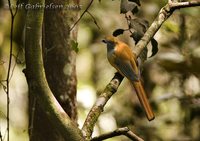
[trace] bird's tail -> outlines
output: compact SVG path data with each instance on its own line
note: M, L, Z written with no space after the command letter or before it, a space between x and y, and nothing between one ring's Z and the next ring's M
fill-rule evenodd
M136 91L136 93L140 102L144 109L147 117L149 121L153 120L155 118L154 114L150 105L144 89L141 83L141 81L137 81L139 82L134 82L132 83Z

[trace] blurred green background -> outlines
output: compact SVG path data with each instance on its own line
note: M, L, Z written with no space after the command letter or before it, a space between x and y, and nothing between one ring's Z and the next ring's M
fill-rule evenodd
M97 122L93 136L112 131L119 127L127 126L135 133L144 139L150 141L200 141L200 80L200 35L200 7L193 8L181 9L174 12L172 16L165 22L155 36L158 43L159 51L154 57L148 59L144 64L143 77L145 87L156 115L155 120L148 122L136 96L134 90L126 79L124 79L117 92L110 100L106 106L104 111ZM101 41L106 35L111 35L114 30L118 28L127 28L127 23L123 14L120 14L120 0L113 1L94 1L89 11L95 18L100 29L96 25L90 15L86 13L78 24L78 44L79 50L77 54L77 67L78 89L77 97L78 101L79 125L81 127L91 107L100 93L110 81L116 71L109 64L106 57L106 47ZM10 109L11 141L28 141L28 128L27 86L25 77L22 71L25 67L23 52L23 43L19 37L23 32L20 28L26 22L16 20L14 35L14 54L13 61L12 67L15 66L10 84L11 89L10 94ZM10 14L8 9L1 6L2 1L0 1L0 80L5 80L7 70L9 55ZM140 10L137 16L146 19L151 24L157 15L160 9L165 5L167 1L151 0L142 0ZM0 92L0 131L3 138L6 133L6 94L2 85L6 85L4 81L1 81ZM132 46L135 44L129 37L129 34L120 35L120 39ZM128 141L129 139L120 136L107 140L110 141ZM82 8L81 13L85 9L89 2L81 1ZM147 54L151 55L151 46L148 45L149 53ZM17 16L23 16L19 12Z

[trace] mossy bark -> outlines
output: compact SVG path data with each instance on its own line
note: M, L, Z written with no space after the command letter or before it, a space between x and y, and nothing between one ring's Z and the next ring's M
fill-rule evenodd
M39 10L28 10L26 22L25 43L25 52L26 66L25 73L27 80L29 89L30 105L30 119L30 126L31 124L30 133L30 140L35 141L44 141L48 140L49 141L54 140L59 141L63 140L64 141L79 141L83 140L82 136L80 131L76 125L65 112L53 95L53 94L49 87L46 79L44 67L43 63L42 50L42 28L43 22L44 8ZM37 3L38 4L44 5L44 0L30 0L29 3L33 5ZM37 115L38 109L43 112L43 116ZM38 122L39 119L43 119L43 121L49 121L44 123ZM53 130L49 130L50 127ZM39 130L44 132L38 132Z

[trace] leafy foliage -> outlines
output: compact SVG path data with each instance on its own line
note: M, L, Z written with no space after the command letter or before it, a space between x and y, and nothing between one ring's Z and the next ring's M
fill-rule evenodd
M146 31L149 26L148 21L145 20L140 18L133 18L135 19L131 19L129 24L129 28L133 29L133 33L131 35L135 41L136 43L137 45L137 43L142 37Z
M73 50L77 53L79 50L78 46L78 42L74 41L76 40L71 40L71 45Z
M121 12L119 13L125 14L125 17L127 21L128 27L128 29L118 29L114 30L113 35L114 36L120 36L118 35L124 34L125 31L129 31L131 35L129 36L132 37L135 42L136 45L143 36L147 30L149 26L149 24L147 20L137 17L135 17L127 16L127 13L130 12L134 15L135 14L138 12L138 6L140 6L141 5L139 0L129 0L131 1L125 0L121 0L120 9ZM158 44L157 42L153 37L151 41L152 49L152 53L150 57L151 57L157 54L158 50ZM146 56L144 54L148 55L147 54L147 50L145 50L142 56ZM145 60L144 57L143 60Z

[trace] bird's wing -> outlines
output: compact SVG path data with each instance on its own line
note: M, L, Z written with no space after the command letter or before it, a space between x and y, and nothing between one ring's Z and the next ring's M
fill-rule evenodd
M130 61L126 61L122 59L118 58L116 58L114 62L114 65L116 65L115 67L119 72L130 80L133 81L139 81L139 77L138 76L132 67L131 63Z

